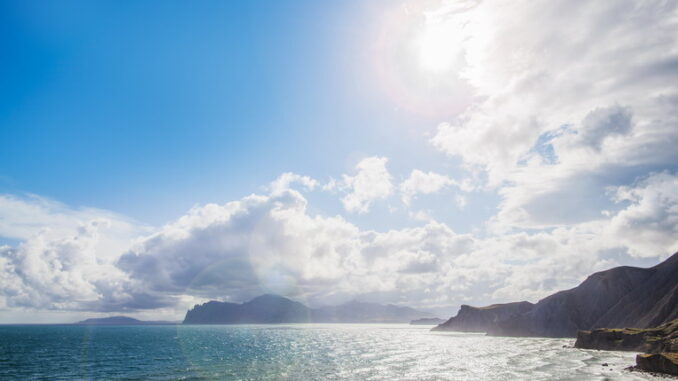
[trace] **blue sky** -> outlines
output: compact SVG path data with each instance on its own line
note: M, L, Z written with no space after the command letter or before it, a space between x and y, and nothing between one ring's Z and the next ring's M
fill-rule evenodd
M441 159L442 155L423 148L428 144L422 132L435 128L435 119L397 108L375 81L370 36L375 35L379 6L350 2L319 3L315 2L203 2L186 7L183 2L4 2L2 43L11 58L2 62L2 161L2 190L37 193L75 205L90 205L115 210L149 223L164 223L197 203L222 202L249 194L281 173L290 170L319 177L346 171L363 155L399 156L391 165L407 168Z
M651 265L677 251L678 191L678 114L676 5L630 0L608 3L472 1L221 1L0 1L0 301L1 323L19 320L57 321L85 314L125 313L150 318L177 318L192 304L210 299L241 301L264 292L279 293L314 305L355 299L407 305L447 314L463 303L479 305L523 299L534 301L555 291L574 286L592 272L618 265Z

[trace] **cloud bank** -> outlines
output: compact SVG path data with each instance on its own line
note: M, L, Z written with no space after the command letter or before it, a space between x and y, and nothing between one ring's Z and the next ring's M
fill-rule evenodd
M308 214L306 198L297 191L288 189L265 195L253 195L221 205L210 204L193 208L185 215L153 232L127 241L128 247L117 256L99 256L96 248L110 225L97 219L82 223L71 237L51 239L40 232L17 246L0 248L0 306L104 311L125 311L160 308L183 308L189 303L206 299L243 300L265 292L279 293L317 304L345 301L356 297L428 307L437 307L472 301L500 301L519 298L534 299L573 284L589 272L619 264L619 251L635 256L665 256L678 249L675 240L678 225L678 176L665 172L653 174L631 186L618 187L608 193L614 202L624 203L625 207L597 221L535 233L510 233L480 238L470 234L458 234L443 223L433 221L419 227L380 232L360 229L340 216L328 217Z

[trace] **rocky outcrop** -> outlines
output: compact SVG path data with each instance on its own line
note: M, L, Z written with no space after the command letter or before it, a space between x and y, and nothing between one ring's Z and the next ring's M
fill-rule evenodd
M674 375L678 375L678 353L660 353L656 354L640 354L636 356L636 368L644 371L658 373L662 373Z
M620 350L654 353L667 352L678 352L678 319L654 328L649 328L645 329L635 328L611 329L607 328L588 331L579 331L575 343L575 347L585 349Z
M430 314L407 307L359 302L355 301L336 306L331 306L312 309L302 304L280 296L272 295L263 295L243 304L213 301L198 305L188 311L184 320L184 324L266 324L289 323L406 323L414 319L431 316Z
M618 350L624 350L642 352L647 352L637 356L635 369L646 371L678 375L678 318L659 327L643 329L635 328L611 329L607 328L579 332L574 347L585 349Z
M593 274L577 287L554 294L541 300L528 310L517 314L507 314L498 319L486 319L475 311L472 315L461 310L458 315L435 329L480 331L495 335L514 336L575 337L579 330L590 330L598 328L612 328L633 327L646 328L656 326L678 318L678 252L665 261L651 268L619 267Z
M513 317L521 315L530 311L534 306L534 304L524 301L520 302L503 304L496 304L485 307L474 307L466 305L462 305L457 315L444 322L433 329L435 331L451 331L474 332L487 332L497 329L497 324Z

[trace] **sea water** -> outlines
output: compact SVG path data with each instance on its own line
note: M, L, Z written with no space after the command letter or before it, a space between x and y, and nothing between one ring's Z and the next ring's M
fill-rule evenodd
M634 363L635 353L573 349L574 339L488 337L482 334L429 332L431 327L400 325L351 325L339 324L311 325L201 326L0 326L0 380L513 380L628 380L654 379L649 375L623 370Z

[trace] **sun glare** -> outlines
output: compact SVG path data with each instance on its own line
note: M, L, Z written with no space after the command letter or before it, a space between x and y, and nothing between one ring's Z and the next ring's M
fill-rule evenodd
M426 26L417 39L418 57L421 68L430 72L442 72L452 69L456 56L457 57L459 50L456 39L454 28L449 25L443 24L437 24Z
M466 39L464 32L465 19L460 16L449 16L447 9L428 9L409 7L392 8L383 14L383 20L374 45L374 64L376 77L381 88L394 102L395 106L419 114L441 118L455 115L468 105L470 90L460 73L465 69L464 46Z

